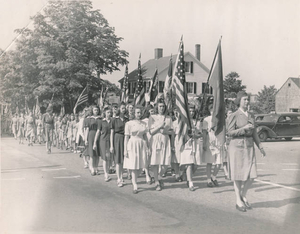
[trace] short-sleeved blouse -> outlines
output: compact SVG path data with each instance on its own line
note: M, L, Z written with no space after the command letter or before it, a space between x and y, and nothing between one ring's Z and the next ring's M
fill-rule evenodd
M100 140L109 140L110 138L111 126L111 122L112 120L109 121L109 122L105 119L98 121L97 129L100 130Z
M124 117L123 121L120 117L115 117L117 118L113 118L111 122L111 129L113 129L115 134L119 134L124 135L125 124L128 120L128 119Z

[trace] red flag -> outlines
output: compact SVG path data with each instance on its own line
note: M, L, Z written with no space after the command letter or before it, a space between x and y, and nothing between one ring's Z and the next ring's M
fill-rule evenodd
M189 139L188 134L188 130L191 129L191 125L188 107L188 103L186 87L185 69L184 54L184 47L182 39L181 40L179 48L179 52L176 59L174 75L173 76L174 81L175 99L176 97L175 104L177 109L179 113L179 117L178 121L179 125L179 134L178 132L180 147L183 147L188 140Z
M141 64L141 55L139 56L138 67L138 75L137 86L135 92L135 105L140 105L145 106L145 89L143 83L142 73Z
M121 98L121 102L123 102L127 104L129 100L129 96L128 83L128 65L126 65L124 77L123 83L122 94Z
M214 131L220 145L223 145L225 142L225 102L224 97L223 78L222 61L221 44L221 40L220 40L217 48L215 56L209 76L208 80L209 84L213 89L213 94L214 100L213 104L212 123L212 128Z

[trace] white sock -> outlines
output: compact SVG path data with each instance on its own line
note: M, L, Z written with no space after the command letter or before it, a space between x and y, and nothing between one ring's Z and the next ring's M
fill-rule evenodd
M189 181L189 187L193 187L193 182Z
M212 176L212 179L213 181L216 180L216 176Z

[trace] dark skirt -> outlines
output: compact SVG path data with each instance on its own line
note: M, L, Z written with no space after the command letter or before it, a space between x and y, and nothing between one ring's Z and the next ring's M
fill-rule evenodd
M94 149L93 151L93 146L96 133L96 130L90 130L88 134L88 145L86 149L83 154L86 156L94 157L98 157L100 155L99 148L98 146L95 151ZM97 144L96 144L97 146L99 145Z
M52 142L53 138L53 129L51 125L47 124L45 126L45 138L46 142Z
M114 137L114 160L116 164L123 164L124 158L124 136L125 135L116 133Z
M110 149L110 143L109 139L100 139L99 142L100 152L101 159L105 161L109 160L111 156Z

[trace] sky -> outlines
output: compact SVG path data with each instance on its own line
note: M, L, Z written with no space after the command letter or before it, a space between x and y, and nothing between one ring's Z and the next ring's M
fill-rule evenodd
M265 86L275 85L278 90L289 77L300 77L300 0L285 0L246 0L242 1L238 0L150 0L92 0L94 9L99 9L110 25L115 28L115 32L117 36L124 38L119 47L129 52L129 72L136 68L140 52L142 63L154 58L154 48L163 48L163 55L177 54L180 39L182 34L186 52L190 51L194 55L195 44L201 44L201 62L210 69L219 39L222 35L222 46L223 72L224 76L233 71L237 72L242 80L242 84L247 86L246 90L254 94L261 90ZM48 0L0 0L0 26L1 30L0 45L1 50L7 48L12 41L17 35L13 30L24 27L30 22L29 17L35 15L46 4ZM125 67L120 67L120 71L100 77L115 83L124 76Z

